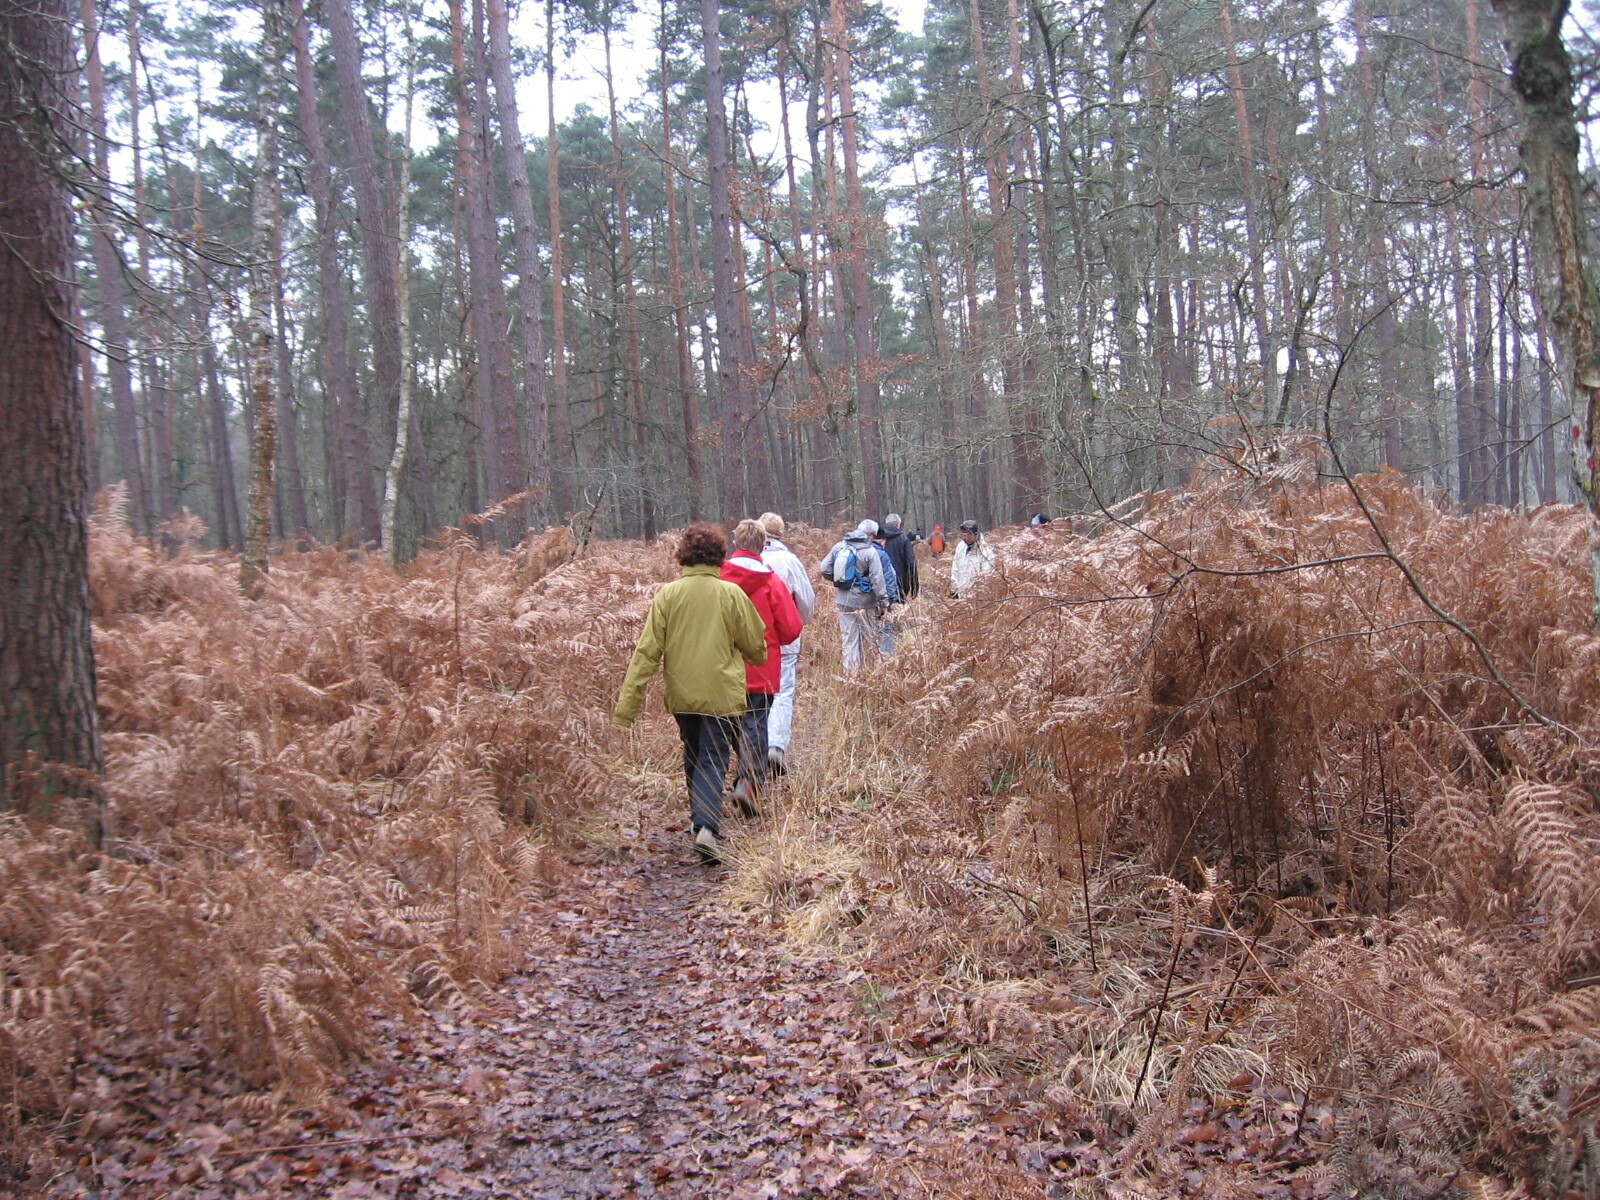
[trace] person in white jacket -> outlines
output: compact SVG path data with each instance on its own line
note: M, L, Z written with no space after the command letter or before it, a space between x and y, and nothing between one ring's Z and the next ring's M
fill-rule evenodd
M789 590L804 626L810 622L815 610L815 593L804 564L780 539L785 530L784 518L775 512L766 512L758 519L768 535L761 554L762 561L775 572ZM768 717L768 765L771 776L781 776L787 772L786 753L791 741L794 704L797 685L797 669L802 636L781 648L781 687L774 699Z
M951 570L951 594L957 599L965 599L970 595L978 577L993 568L995 560L994 550L984 538L976 521L968 520L962 523L959 529L959 540L955 550Z

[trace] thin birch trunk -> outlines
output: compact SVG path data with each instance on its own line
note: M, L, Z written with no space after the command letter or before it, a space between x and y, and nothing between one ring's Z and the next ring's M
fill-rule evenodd
M397 562L397 526L399 503L413 418L412 408L413 374L410 301L410 203L416 52L410 12L408 7L405 12L406 53L403 132L399 169L397 232L399 255L396 274L401 360L401 370L395 425L395 441L386 474L383 508L382 548L386 564L393 568Z
M277 438L277 418L275 393L273 299L278 268L274 247L279 201L277 132L284 46L282 13L278 0L264 0L262 8L262 65L256 105L257 150L252 191L248 337L248 394L254 425L251 446L251 478L246 535L240 565L240 587L246 596L257 599L264 590L267 571Z
M551 387L549 426L553 462L552 485L558 522L572 519L577 462L572 427L566 356L566 272L564 260L559 133L555 100L555 47L556 17L555 0L546 0L546 71L548 124L546 148L549 221L552 316Z

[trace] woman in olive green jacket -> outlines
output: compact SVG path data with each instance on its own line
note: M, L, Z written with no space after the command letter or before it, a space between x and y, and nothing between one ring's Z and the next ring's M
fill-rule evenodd
M742 588L717 578L727 550L723 534L714 525L696 524L684 531L677 555L683 574L657 592L629 666L614 714L615 724L629 728L638 714L647 685L664 659L664 704L676 717L683 746L694 844L704 861L720 860L721 793L738 722L746 707L745 663L763 664L767 653L765 625Z

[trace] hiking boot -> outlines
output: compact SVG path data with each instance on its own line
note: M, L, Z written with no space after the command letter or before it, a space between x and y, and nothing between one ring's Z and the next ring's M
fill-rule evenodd
M784 749L777 747L770 747L768 753L768 766L769 774L775 778L787 775L786 757Z
M703 864L710 865L719 865L722 860L721 843L716 833L709 827L702 826L695 831L693 845Z
M759 812L754 802L753 787L749 780L742 779L737 781L728 797L737 807L742 816L748 819L759 817Z

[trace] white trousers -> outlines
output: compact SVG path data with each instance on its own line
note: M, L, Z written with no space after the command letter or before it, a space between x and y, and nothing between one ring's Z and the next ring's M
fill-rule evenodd
M840 625L842 649L842 663L844 671L850 673L861 667L866 646L877 644L878 638L876 612L871 608L860 610L837 610Z
M786 751L790 745L797 680L797 669L802 639L798 638L793 642L781 647L781 686L773 701L768 718L768 747Z

